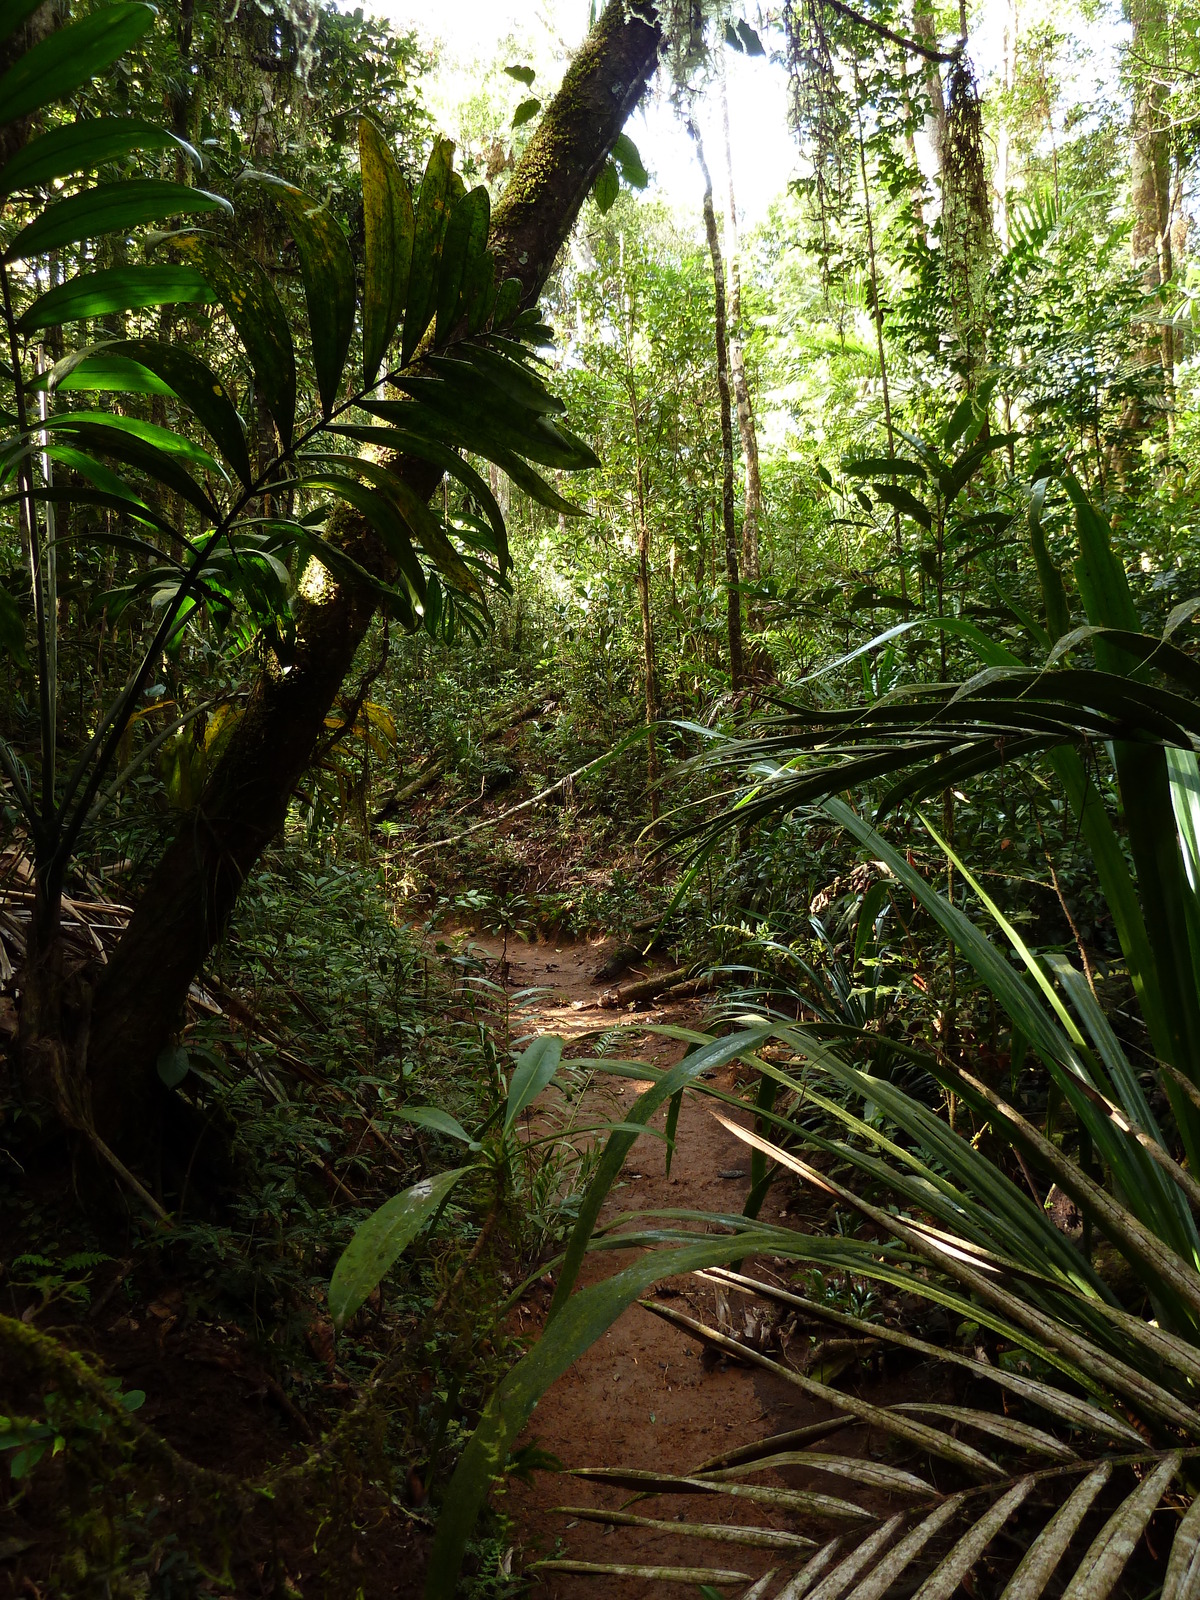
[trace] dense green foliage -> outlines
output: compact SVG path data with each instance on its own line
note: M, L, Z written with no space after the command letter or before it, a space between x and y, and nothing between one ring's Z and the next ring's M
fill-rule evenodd
M819 1527L808 1581L879 1599L892 1583L1034 1600L1050 1582L1106 1600L1134 1551L1170 1600L1199 1592L1200 1308L1200 673L1195 654L1200 423L1188 193L1195 174L1195 9L1137 0L1088 55L1075 40L1105 7L967 8L944 6L793 0L760 24L724 4L605 12L577 63L643 91L633 47L649 52L700 158L691 197L650 189L656 154L616 127L588 148L571 97L510 51L473 81L456 150L425 108L435 64L415 35L330 8L115 4L0 7L0 422L0 991L3 1212L0 1423L18 1555L56 1595L330 1594L516 1592L504 1482L554 1464L521 1434L544 1390L660 1278L695 1272L892 1350L952 1375L940 1410L801 1371L661 1305L675 1326L782 1374L839 1427L889 1441L861 1496L792 1498ZM511 947L600 934L672 951L671 979L716 989L666 1068L628 1061L611 1029L566 1050L508 978ZM607 1278L583 1271L642 1130L675 1140L683 1095L707 1096L751 1153L744 1209L625 1218L619 1244L639 1252ZM733 64L790 74L800 176L750 228L699 210L722 119ZM254 1375L282 1421L188 1449L140 1373L178 1323L219 1369ZM696 1470L697 1493L798 1461L770 1442ZM768 1220L768 1199L799 1178L830 1200L820 1228ZM527 281L519 198L535 191L546 214L548 281ZM594 1477L650 1495L681 1483L610 1459ZM637 1082L614 1127L592 1121L597 1083ZM515 1309L546 1278L537 1339L520 1341ZM864 1467L849 1447L811 1459L847 1481ZM974 45L1001 37L1000 65L975 79ZM854 1567L820 1518L860 1530ZM372 1575L355 1544L372 1518Z

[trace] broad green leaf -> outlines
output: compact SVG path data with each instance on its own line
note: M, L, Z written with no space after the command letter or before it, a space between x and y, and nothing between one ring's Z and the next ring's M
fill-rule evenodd
M175 391L152 371L127 357L108 355L103 344L74 352L58 361L42 381L48 389L66 392L103 392L144 393L174 396Z
M151 27L157 14L154 7L135 0L117 0L50 34L17 60L0 79L0 118L5 123L49 106L105 71Z
M254 174L287 212L299 256L311 334L313 362L323 411L327 416L334 407L354 329L356 294L354 261L345 234L333 214L301 190L277 178L264 174Z
M277 426L283 450L291 450L296 410L296 362L291 329L283 307L266 271L249 256L233 260L225 251L195 234L175 240L175 248L196 262L222 304L245 348L257 387Z
M593 184L592 196L601 215L607 214L618 198L620 187L620 181L615 161L608 159Z
M766 54L765 49L757 32L745 19L738 19L736 26L736 30L746 54L750 56L761 56Z
M458 1120L440 1108L429 1106L403 1107L395 1113L395 1120L408 1122L456 1140L473 1148L478 1147Z
M408 453L430 461L443 471L458 479L482 507L496 536L502 570L508 565L506 531L502 513L487 481L457 452L445 445L401 429L348 425L334 425L329 431L403 454Z
M588 515L583 509L565 498L537 472L512 451L501 449L489 453L499 468L520 488L538 503L559 514L568 517L576 517Z
M1075 571L1089 622L1095 626L1140 633L1142 629L1124 568L1112 552L1109 523L1095 508L1075 478L1070 476L1064 481L1076 514L1076 529L1080 552ZM1097 643L1096 658L1102 669L1115 672L1123 671L1125 657Z
M75 438L90 451L119 461L144 473L156 484L179 495L197 510L205 521L219 522L220 514L213 500L181 464L174 453L147 438L143 431L152 425L143 424L137 432L122 425L131 419L122 418L110 419L108 414L95 414L95 420L81 420L73 414L66 413L50 419L54 432ZM166 434L166 430L155 429L155 433Z
M620 133L614 143L612 156L620 171L620 175L629 186L640 190L648 186L649 178L636 146L628 134Z
M520 279L509 277L499 285L493 315L493 323L496 328L503 328L509 326L517 314L525 290Z
M452 158L454 146L451 140L437 138L434 143L421 185L415 211L413 245L408 294L403 323L401 350L401 365L409 364L435 313L443 242L454 203Z
M510 1078L503 1129L505 1136L511 1130L516 1120L533 1102L553 1078L559 1068L565 1041L554 1035L544 1034L535 1039L520 1056Z
M563 1261L550 1310L551 1322L568 1301L605 1199L638 1135L624 1131L610 1135L581 1204ZM771 1033L770 1027L762 1026L739 1030L733 1035L693 1051L642 1094L625 1116L625 1124L645 1126L657 1109L704 1072L721 1066L757 1049Z
M117 473L86 453L69 445L51 444L46 451L49 457L83 476L98 489L117 498L127 498L130 503L130 512L151 525L158 525L159 519L141 515L150 510L143 498Z
M191 410L196 418L208 432L243 484L249 486L254 479L245 434L240 418L221 380L205 363L180 344L168 345L148 340L115 341L106 347L108 355L128 358L147 368L168 385Z
M416 493L400 474L381 464L362 457L350 460L335 456L323 456L323 460L365 477L385 498L392 509L401 519L414 540L439 567L455 586L466 593L482 594L477 579L448 538L439 519L424 500Z
M1154 1029L1157 1048L1171 1064L1194 1076L1200 1055L1200 986L1188 927L1195 919L1196 907L1176 841L1176 824L1164 751L1119 740L1112 745L1147 935L1152 953L1162 1016L1147 1023ZM1076 531L1080 554L1073 570L1090 625L1140 635L1141 626L1125 570L1112 551L1110 527L1073 476L1064 481L1076 515ZM1101 670L1146 682L1147 668L1119 646L1097 634L1092 647ZM1170 1082L1167 1087L1191 1164L1200 1163L1200 1118L1191 1102Z
M399 377L397 387L445 418L467 447L490 457L490 445L511 450L540 464L566 471L579 471L599 465L598 458L585 442L544 415L524 414L512 402L496 405L494 396L465 361L452 361L442 358L437 377ZM366 403L363 408L388 416L382 408L387 402Z
M468 344L454 355L456 366L440 365L447 358L431 358L431 366L437 371L462 374L462 363L475 367L503 394L534 414L562 415L566 408L564 402L550 391L541 372L497 349L479 344Z
M932 526L932 516L928 508L909 491L901 485L895 485L875 483L873 486L877 499L902 512L928 531Z
M338 1260L331 1279L328 1295L329 1313L338 1332L366 1300L428 1220L472 1167L461 1167L424 1179L388 1201L356 1229L349 1245Z
M966 486L987 456L1017 441L1018 436L1014 434L1000 434L991 436L983 443L974 445L957 458L949 470L939 474L939 482L948 507Z
M516 109L513 116L511 125L514 130L522 126L531 120L542 110L542 101L535 97L529 97L521 102Z
M479 185L459 200L450 216L443 244L437 285L435 341L439 346L445 344L466 314L469 293L476 281L480 262L487 254L487 242L490 225L490 203L486 189Z
M39 503L82 507L87 506L115 512L119 515L134 516L139 520L157 528L170 537L178 537L178 531L151 510L143 510L130 500L128 490L123 484L120 494L113 494L97 489L86 489L75 486L67 487L57 486L36 490L34 497ZM108 535L90 531L77 537L101 544L107 542ZM16 496L6 497L6 503L15 503Z
M54 435L83 428L100 428L131 436L185 462L197 470L223 477L223 470L217 460L205 449L177 430L117 412L79 410L52 414L44 425Z
M963 435L974 419L975 413L974 397L969 393L960 400L942 430L941 441L945 449L951 449Z
M17 328L26 333L72 321L101 317L110 313L174 303L200 303L214 300L216 296L204 278L195 269L166 265L110 268L71 278L40 296L18 319Z
M1046 629L1052 644L1068 632L1070 625L1070 610L1062 577L1053 563L1046 544L1042 521L1047 481L1043 479L1033 486L1027 516L1032 548L1041 587L1046 618Z
M99 185L49 205L42 213L18 233L4 254L5 261L20 260L110 232L128 232L141 225L179 215L216 211L233 212L228 200L204 190L157 179L132 179L121 182Z
M157 1074L167 1088L174 1088L179 1086L187 1076L191 1065L188 1053L180 1044L166 1046L158 1055L156 1063Z
M506 75L527 87L531 86L536 76L534 69L521 65L511 65L503 69Z
M191 145L168 130L134 118L95 118L52 129L33 140L14 155L0 173L0 194L8 194L17 190L46 185L56 178L92 170L136 150L178 149L198 168L202 165L198 152Z
M399 324L408 294L415 224L413 206L408 186L388 145L374 125L363 118L358 126L364 206L363 374L365 386L373 383Z

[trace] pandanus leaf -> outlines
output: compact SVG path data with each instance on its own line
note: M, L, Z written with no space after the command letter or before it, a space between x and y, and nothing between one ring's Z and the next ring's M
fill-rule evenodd
M327 416L334 407L354 329L356 294L354 262L346 236L339 223L325 207L298 188L278 178L256 172L253 179L264 186L286 212L297 249L311 334L313 363L322 410Z
M363 119L358 126L364 209L363 370L364 386L374 382L400 321L408 297L415 225L411 193L387 142L371 122Z
M403 321L401 352L402 366L409 364L437 310L437 293L443 243L455 200L452 160L454 146L452 140L435 139L422 181L415 210L413 243L408 292Z
M296 365L293 339L287 316L267 272L251 258L234 259L207 240L192 233L176 241L176 248L196 262L231 320L246 351L259 393L274 419L284 452L291 449L296 413Z

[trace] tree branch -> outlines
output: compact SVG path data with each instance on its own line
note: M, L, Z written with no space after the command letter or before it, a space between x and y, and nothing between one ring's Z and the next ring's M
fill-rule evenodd
M960 59L965 43L964 39L950 52L939 51L910 38L895 32L883 24L857 11L842 0L820 0L823 4L845 19L866 28L885 40L898 46L903 50L935 63L952 64Z

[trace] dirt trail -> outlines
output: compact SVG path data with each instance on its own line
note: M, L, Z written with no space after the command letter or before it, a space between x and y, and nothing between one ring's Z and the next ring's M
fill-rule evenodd
M621 1466L683 1473L739 1445L812 1422L820 1415L794 1388L758 1368L710 1361L692 1339L636 1305L544 1396L525 1435L569 1466ZM545 1557L595 1562L726 1569L756 1577L774 1567L791 1572L802 1563L794 1550L778 1551L635 1527L614 1528L556 1508L621 1507L630 1494L555 1473L537 1473L532 1487L514 1481L507 1492L519 1542L513 1569ZM504 979L511 991L542 984L551 987L526 1011L531 1031L560 1033L568 1039L567 1056L589 1054L586 1034L622 1023L631 1030L619 1052L665 1066L682 1058L684 1044L634 1031L654 1022L697 1027L702 1009L696 1000L657 1005L635 1014L602 1009L592 976L613 946L597 943L509 945ZM670 1178L665 1173L665 1141L645 1136L634 1147L602 1213L602 1220L632 1209L669 1207L728 1212L741 1211L749 1186L749 1150L713 1118L702 1099L684 1096ZM653 1498L631 1508L637 1515L667 1522L742 1522L753 1526L798 1532L787 1515L749 1502L695 1495ZM544 1572L535 1594L550 1600L638 1600L664 1592L660 1581ZM715 1287L684 1277L659 1286L662 1302L712 1323L717 1315ZM593 1111L614 1119L646 1085L609 1078L591 1091ZM634 1258L631 1252L606 1252L585 1262L583 1284L607 1276ZM534 1334L550 1295L540 1288L527 1298L518 1315L521 1331ZM787 1186L776 1186L763 1209L763 1219L776 1220L787 1203ZM472 943L490 957L494 976L502 975L500 940L477 938ZM665 1592L696 1595L696 1584L670 1583ZM739 1329L748 1302L734 1299L731 1312ZM725 1088L733 1084L732 1069L721 1069L712 1080ZM784 1485L786 1479L767 1476L755 1481ZM651 1125L663 1128L665 1108Z

